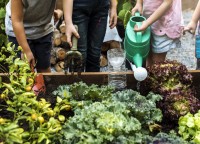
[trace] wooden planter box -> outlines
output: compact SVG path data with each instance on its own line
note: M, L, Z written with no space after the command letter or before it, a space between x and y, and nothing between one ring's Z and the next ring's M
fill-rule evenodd
M107 85L108 83L108 72L85 72L80 74L82 75L79 77L78 78L76 72L74 75L61 73L56 73L44 74L45 83L47 87L47 91L50 89L48 88L52 89L58 87L59 85L70 84L74 83L75 82L82 81L90 85L90 84ZM193 84L197 90L197 94L199 98L200 96L200 70L190 70L192 71L188 71L192 74L193 78ZM133 75L133 72L124 72L126 73L122 73L127 75L127 88L131 89L136 90L137 81L135 79Z

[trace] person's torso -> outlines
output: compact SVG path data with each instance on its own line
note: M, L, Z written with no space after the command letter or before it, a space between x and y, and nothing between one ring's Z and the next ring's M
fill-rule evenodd
M28 39L36 39L41 37L53 31L53 20L52 18L54 9L55 9L56 0L22 0L23 6L23 11L24 15L23 19L25 31L26 35ZM6 25L7 23L6 30L7 34L11 36L14 36L11 19L11 5L10 0L6 7Z
M183 26L182 9L182 7L181 0L173 0L172 4L168 10L166 12L161 18L151 25L152 32L156 34L157 35L165 35L165 34L169 37L173 39L175 38L179 38L181 35L182 30ZM153 14L153 12L157 10L158 7L162 4L164 0L143 0L143 12L144 16L148 18L149 17Z

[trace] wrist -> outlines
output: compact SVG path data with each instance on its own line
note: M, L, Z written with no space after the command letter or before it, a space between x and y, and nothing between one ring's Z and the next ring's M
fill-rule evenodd
M190 22L191 23L197 24L198 23L198 19L192 18Z
M119 3L115 0L111 0L110 7L111 8L117 8L117 3Z
M73 24L72 20L70 19L66 19L65 22L66 25L69 25Z

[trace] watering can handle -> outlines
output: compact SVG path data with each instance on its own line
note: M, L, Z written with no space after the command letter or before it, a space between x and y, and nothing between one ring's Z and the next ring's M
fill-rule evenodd
M77 46L78 40L76 36L72 35L72 46L71 50L73 51L77 51ZM79 26L75 25L74 26L76 30L77 31L78 31L78 27Z
M142 32L136 32L136 41L140 43L141 41L142 43ZM139 18L140 14L137 10L137 12L135 12L135 16L138 16ZM142 23L137 23L137 26L140 27Z
M135 12L135 16L140 16L140 14L137 10L137 12Z

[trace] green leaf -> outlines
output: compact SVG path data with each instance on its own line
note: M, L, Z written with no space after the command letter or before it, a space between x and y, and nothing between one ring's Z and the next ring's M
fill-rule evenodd
M5 18L6 10L4 8L0 8L0 19Z
M129 2L127 2L123 4L123 9L127 10L128 11L132 9L132 4Z
M123 9L118 13L118 18L123 21L126 13L128 11Z
M33 111L30 107L27 107L25 106L21 108L22 110L26 112L31 114Z
M22 138L17 135L10 134L9 137L8 137L10 142L21 144L23 143L23 140L21 139Z
M12 108L13 107L8 107L7 110L12 112L15 113L17 112L16 109Z
M130 11L127 11L125 15L123 23L124 23L124 27L126 27L127 24L130 19L131 15L132 16Z
M45 134L44 133L40 133L42 134L39 134L38 143L40 143L47 138Z

